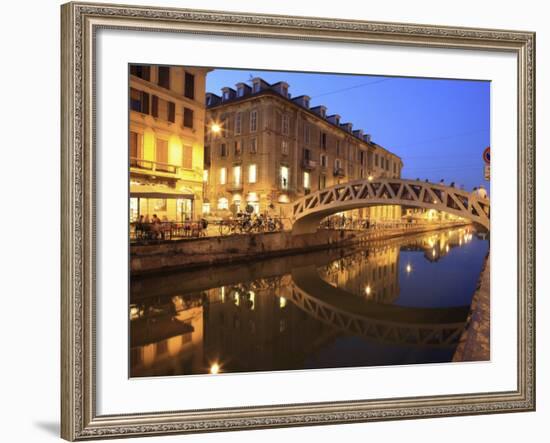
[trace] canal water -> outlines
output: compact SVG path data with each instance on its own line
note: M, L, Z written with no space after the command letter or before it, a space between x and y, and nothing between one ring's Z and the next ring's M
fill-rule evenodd
M450 362L466 323L470 305L489 245L470 226L366 244L242 264L136 278L131 280L130 309L130 377L306 369Z

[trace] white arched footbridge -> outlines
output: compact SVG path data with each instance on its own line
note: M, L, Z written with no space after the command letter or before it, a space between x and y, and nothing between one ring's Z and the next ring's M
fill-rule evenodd
M452 187L414 180L382 178L371 180L365 179L352 181L320 190L303 197L293 203L293 214L294 222L292 228L292 234L314 233L318 230L321 220L334 213L371 206L390 205L398 205L442 211L468 219L488 230L490 226L490 210L489 199L482 197L475 192L469 192Z

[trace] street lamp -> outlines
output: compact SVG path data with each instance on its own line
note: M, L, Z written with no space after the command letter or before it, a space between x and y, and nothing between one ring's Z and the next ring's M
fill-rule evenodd
M222 129L220 124L214 122L214 123L211 124L210 129L213 134L220 134Z

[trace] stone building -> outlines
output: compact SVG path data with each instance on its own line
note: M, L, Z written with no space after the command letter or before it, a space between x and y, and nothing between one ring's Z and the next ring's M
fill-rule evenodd
M350 180L383 177L399 177L403 164L400 158L372 141L370 136L359 129L354 130L352 123L342 122L338 114L329 115L325 106L310 107L310 98L304 95L292 98L289 92L289 85L283 81L271 84L260 78L254 78L250 84L238 83L235 88L223 87L221 96L211 93L206 94L205 188L206 196L203 212L221 215L226 211L243 210L248 204L257 212L269 211L284 216L289 216L292 202L308 193ZM387 207L356 210L357 215L374 219L396 219L400 217L400 207Z
M135 221L141 214L150 219L154 213L163 220L178 221L199 216L202 208L204 152L205 90L205 80L208 69L144 65L130 65L129 138L130 192L130 220Z

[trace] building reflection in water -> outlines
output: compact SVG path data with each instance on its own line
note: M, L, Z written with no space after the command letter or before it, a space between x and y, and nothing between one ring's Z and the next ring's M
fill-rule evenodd
M287 258L268 260L246 267L225 267L154 277L132 281L130 315L130 375L135 377L280 370L450 361L460 331L466 318L462 307L449 313L439 313L435 321L444 322L440 318L453 318L453 328L439 329L437 341L425 339L437 325L419 325L413 333L408 325L383 334L396 336L390 340L378 340L380 336L360 332L372 323L370 313L379 311L378 305L395 309L379 314L372 328L382 328L389 314L390 324L399 321L412 322L394 305L398 301L402 286L408 284L408 277L399 281L401 266L413 280L416 270L424 266L440 266L438 262L453 250L474 243L480 247L468 248L468 254L486 254L486 242L475 237L469 229L456 230L386 242L380 246L358 247L346 251L340 250L324 251ZM293 278L300 266L308 266L317 271L313 277L307 277L306 290L307 301L303 298L304 288L297 288ZM316 284L327 284L336 291L332 299L326 299L314 289ZM414 263L400 263L400 251L417 251ZM481 268L465 271L463 278L471 280L474 288ZM321 315L319 308L329 312ZM442 286L441 291L453 290ZM353 322L364 326L352 327Z

